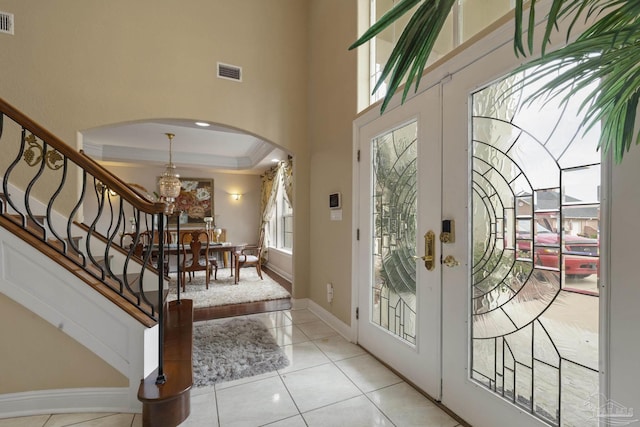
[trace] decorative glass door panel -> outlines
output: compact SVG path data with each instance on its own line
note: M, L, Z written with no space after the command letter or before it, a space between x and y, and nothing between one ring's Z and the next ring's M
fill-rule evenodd
M439 399L441 392L441 269L433 254L434 244L426 252L424 235L435 231L440 224L441 170L440 163L441 149L440 136L441 116L439 108L440 89L436 87L424 92L419 99L409 100L400 108L392 109L381 116L377 111L361 117L355 124L359 155L357 191L358 201L354 205L360 237L356 242L357 258L356 272L358 285L357 330L358 343L433 397Z
M576 93L563 105L558 98L544 102L529 102L527 98L533 89L518 87L518 81L524 76L513 76L497 82L473 94L471 167L472 195L471 344L470 348L471 378L526 411L552 425L596 426L598 422L592 409L598 405L599 389L598 358L600 173L600 155L596 150L599 129L594 128L587 132L579 127L581 117L579 106L584 100L583 92Z
M372 140L373 177L372 181L371 202L373 207L372 232L371 276L370 303L371 321L382 328L411 344L416 345L416 269L415 254L417 201L416 197L417 147L417 123L414 121Z

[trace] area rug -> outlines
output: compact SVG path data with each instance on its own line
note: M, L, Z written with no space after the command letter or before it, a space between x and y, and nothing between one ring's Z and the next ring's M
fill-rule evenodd
M211 278L208 291L205 285L205 272L197 272L189 283L187 275L186 291L180 293L181 298L192 299L194 308L198 308L278 299L291 298L290 293L267 275L263 272L262 281L254 268L241 269L240 282L234 285L234 277L230 276L230 271L227 267L218 271L217 280ZM177 299L176 284L176 273L170 275L170 290L167 298L169 301Z
M284 368L290 364L288 359L264 324L256 320L250 319L233 319L223 323L203 323L194 325L193 344L193 374L195 387L201 387L223 382L256 375Z

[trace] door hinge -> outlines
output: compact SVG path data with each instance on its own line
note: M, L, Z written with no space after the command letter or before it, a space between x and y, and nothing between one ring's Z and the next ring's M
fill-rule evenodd
M356 236L356 240L358 240L359 242L360 238L360 231L361 230L357 229Z
M359 307L357 307L356 310L356 320L360 319L359 318Z
M357 150L357 161L360 162L360 154L361 154L360 150Z

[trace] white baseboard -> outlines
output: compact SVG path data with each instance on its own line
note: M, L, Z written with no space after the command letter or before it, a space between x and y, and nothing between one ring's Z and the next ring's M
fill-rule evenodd
M8 418L46 414L90 412L108 412L141 413L142 407L140 403L132 408L128 388L82 388L78 389L62 389L34 391L19 393L13 393L0 395L0 418Z
M291 298L291 302L292 306L291 310L296 310L307 309L308 307L308 301L310 301L306 298L301 299L297 299Z
M293 278L290 273L283 270L274 265L268 263L264 266L269 270L280 276L290 282L294 281L293 280Z
M317 316L340 334L342 337L351 342L352 340L352 328L337 318L332 314L316 303L312 300L308 299L304 299L306 302L306 308ZM302 300L295 300L298 301L302 304Z

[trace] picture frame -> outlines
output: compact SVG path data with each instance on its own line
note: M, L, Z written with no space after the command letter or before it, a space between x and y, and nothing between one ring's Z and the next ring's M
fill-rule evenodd
M172 216L168 222L175 224L180 217L180 224L204 224L204 217L214 217L214 180L210 178L187 178L180 178L181 182L181 191L175 202L175 212L181 214Z

